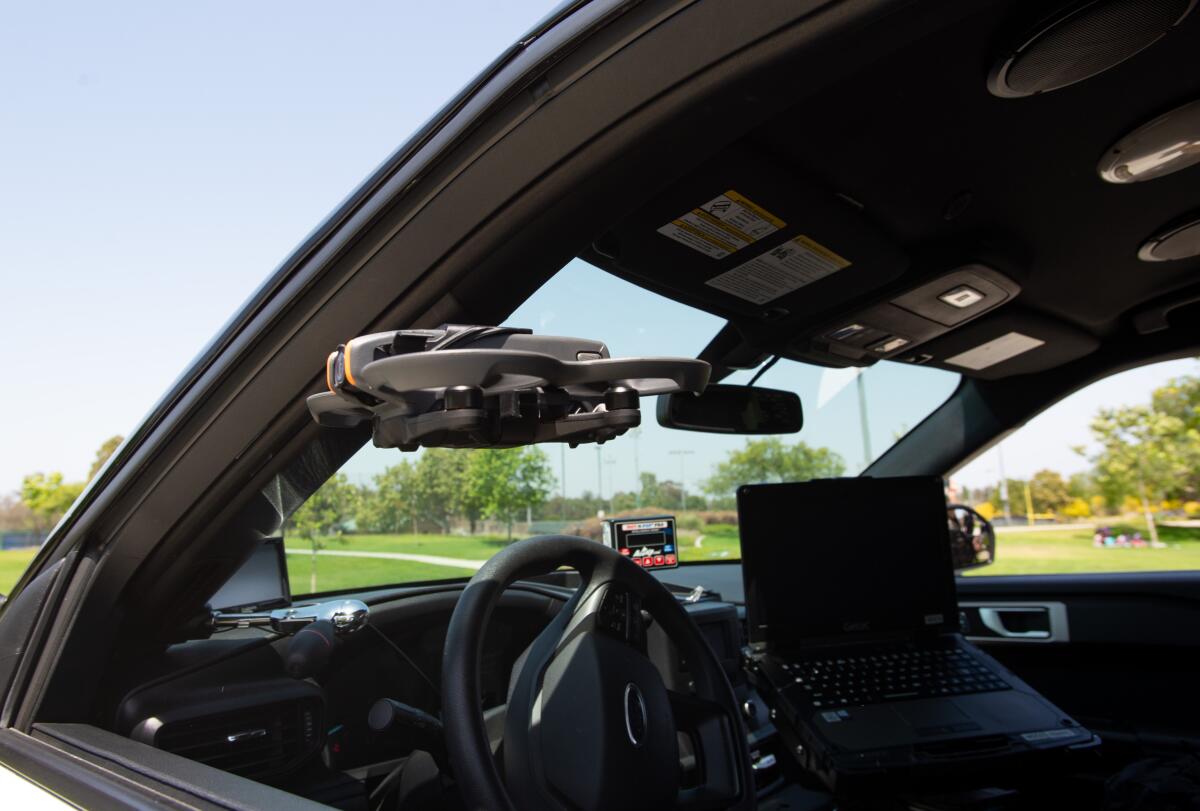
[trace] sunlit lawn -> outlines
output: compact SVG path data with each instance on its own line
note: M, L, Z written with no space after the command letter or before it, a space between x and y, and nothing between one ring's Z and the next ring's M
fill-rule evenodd
M7 550L0 550L0 594L7 594L38 551L37 547L24 548Z
M1167 548L1097 548L1093 546L1093 533L1092 529L1074 530L1042 530L1026 532L998 532L995 564L966 573L973 575L998 575L1064 573L1089 573L1135 571L1200 570L1200 529L1160 527L1160 539L1167 544ZM1144 525L1124 526L1139 531L1145 539L1148 535Z
M458 567L448 567L410 561L326 556L318 556L316 560L317 575L315 592L322 592L394 584L468 577L472 574L471 570ZM313 593L310 587L312 556L288 554L287 559L290 587L294 595Z
M331 552L343 551L400 553L436 556L483 562L509 543L506 537L494 535L467 536L422 534L348 534L338 538L321 539L322 548ZM470 577L471 569L430 564L424 562L318 555L316 559L318 592L360 587L440 579ZM679 554L682 562L738 559L738 545L736 527L717 525L702 532L686 531L680 533ZM311 548L306 540L290 537L286 543L287 548L295 551L287 556L290 582L293 594L309 593L312 556L294 553Z
M349 534L336 538L322 539L324 548L335 551L340 550L394 552L438 556L469 560L486 560L508 543L507 537L494 535L461 536L457 535L411 534ZM301 538L288 538L285 545L291 549L310 549L309 543Z

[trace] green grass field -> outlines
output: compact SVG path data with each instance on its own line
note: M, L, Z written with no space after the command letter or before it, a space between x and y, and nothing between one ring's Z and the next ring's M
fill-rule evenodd
M467 577L472 571L463 568L438 566L422 562L317 556L317 593L372 586ZM289 554L287 558L289 579L292 592L297 595L311 593L311 556Z
M19 549L0 550L0 594L7 594L38 551L36 547Z
M490 535L465 536L424 534L355 534L343 536L339 539L327 539L323 541L325 548L333 551L342 550L392 552L429 555L471 560L486 560L510 542L504 536ZM285 545L290 549L309 549L308 541L297 538L288 538Z
M998 532L996 564L972 571L969 575L999 575L1137 571L1200 570L1200 529L1160 527L1160 535L1167 548L1159 549L1094 548L1091 530L1063 530L1049 529L1024 532ZM317 591L330 591L379 585L467 577L472 570L417 561L342 557L322 555L317 557ZM483 535L470 537L420 534L349 535L340 540L328 539L324 546L331 551L392 552L484 561L509 542L503 536ZM737 528L731 525L708 525L701 531L680 530L679 544L680 561L736 560L739 555ZM36 549L0 550L0 593L7 593L36 553ZM288 569L294 594L310 593L311 555L288 554ZM287 548L298 551L310 548L304 541L288 539ZM1123 524L1117 531L1139 530L1146 536L1145 526Z
M1092 530L1039 530L1023 532L997 532L996 563L965 573L969 575L997 575L1185 570L1200 570L1200 529L1159 527L1160 538L1167 548L1094 548ZM1121 524L1118 531L1140 531L1144 537L1149 537L1144 524Z

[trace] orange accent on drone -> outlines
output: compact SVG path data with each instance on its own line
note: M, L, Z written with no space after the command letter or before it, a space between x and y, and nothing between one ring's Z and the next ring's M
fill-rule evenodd
M351 369L351 353L352 341L345 344L344 357L344 372L346 380L353 386L357 388L357 384L353 377Z

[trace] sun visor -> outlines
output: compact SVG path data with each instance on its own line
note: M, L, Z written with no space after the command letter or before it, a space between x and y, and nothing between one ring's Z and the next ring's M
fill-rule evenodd
M594 264L649 289L739 322L801 321L866 295L903 275L908 263L907 254L869 222L855 203L823 189L779 163L733 148L689 174L605 233L583 256Z
M973 322L925 344L911 354L898 356L896 360L939 367L971 377L994 379L1043 371L1077 359L1094 351L1100 345L1096 338L1065 323L1017 306L1011 306Z

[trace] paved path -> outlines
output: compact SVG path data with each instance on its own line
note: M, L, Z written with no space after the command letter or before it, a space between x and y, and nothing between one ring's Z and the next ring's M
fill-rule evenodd
M477 570L487 561L479 560L469 560L439 556L403 553L325 549L317 551L317 555L341 557L381 559L399 560L417 562L443 566L469 569L473 571ZM285 550L289 554L302 555L312 555L311 550L289 548Z
M998 534L1049 531L1067 531L1089 530L1093 528L1094 523L1075 522L1077 523L1050 523L1029 525L1025 524L1001 525L993 526Z

